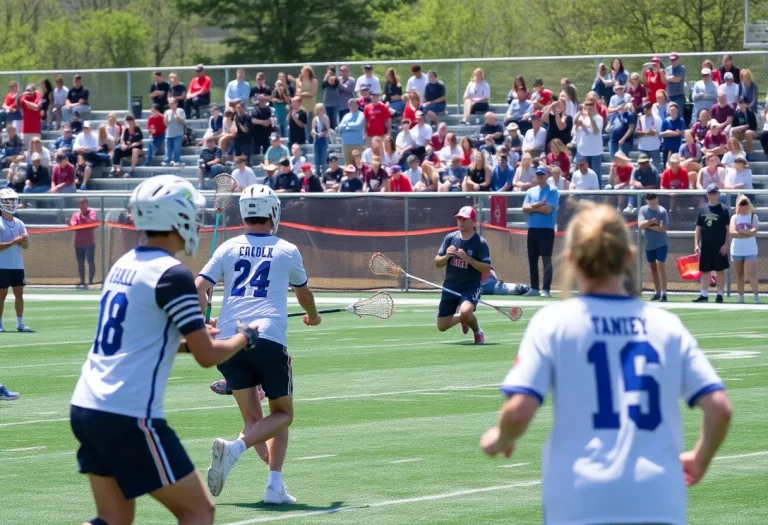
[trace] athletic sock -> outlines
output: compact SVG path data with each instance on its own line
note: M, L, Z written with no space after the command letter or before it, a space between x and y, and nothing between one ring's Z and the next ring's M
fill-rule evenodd
M722 297L724 292L719 290L717 290L716 294L718 297Z
M283 483L282 480L282 473L277 471L269 471L269 477L268 486L274 488L282 488Z
M239 438L231 443L228 448L229 448L232 455L237 459L244 453L247 448L243 440Z
M701 290L700 295L703 297L707 298L708 296L708 290Z
M17 317L17 326L22 326L23 324L23 317Z

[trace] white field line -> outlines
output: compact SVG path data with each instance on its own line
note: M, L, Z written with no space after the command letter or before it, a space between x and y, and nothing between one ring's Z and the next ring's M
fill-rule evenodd
M395 460L388 462L391 464L399 464L417 462L423 461L423 459L421 458L408 458L410 459L405 459Z
M768 456L768 451L760 451L756 452L740 454L725 456L716 456L713 460L717 461L747 458L751 457Z
M42 450L48 448L45 446L34 446L32 447L26 447L20 448L6 449L1 452L5 452L10 453L17 452L24 452L38 450Z
M326 454L322 455L308 456L293 458L293 461L300 461L311 460L328 458L335 457L338 455L336 454Z
M512 468L530 465L530 463L528 462L524 462L520 463L515 463L499 465L498 468Z

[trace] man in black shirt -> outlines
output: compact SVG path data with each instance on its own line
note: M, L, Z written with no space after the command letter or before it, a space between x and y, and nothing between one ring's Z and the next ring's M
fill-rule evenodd
M321 181L325 188L325 192L337 192L344 176L344 170L338 165L338 156L332 155L328 157L329 167L323 174Z
M341 181L338 192L362 192L364 187L363 182L356 176L357 168L351 164L344 169L345 178Z
M315 192L319 193L324 191L319 176L312 171L312 167L310 163L306 162L301 165L302 172L301 183L301 192Z
M236 112L233 118L233 126L235 130L234 149L235 147L235 156L246 156L246 165L250 166L250 160L253 150L253 125L251 116L246 113L245 106L242 102L238 102L235 108Z
M78 111L81 115L90 112L91 109L88 101L89 97L89 91L82 85L82 76L78 74L74 76L72 88L69 89L65 103L65 104L62 108L62 116L65 122L70 122L72 117L73 112Z
M711 183L707 188L708 205L701 209L697 220L694 238L695 248L695 254L700 254L699 267L701 274L701 294L692 302L708 302L708 291L710 284L710 275L711 271L716 271L717 303L723 303L724 277L724 271L729 267L728 256L730 241L729 229L730 219L730 214L728 210L719 200L719 188L715 183Z
M171 90L170 84L164 80L162 72L156 71L154 74L154 82L150 88L150 97L152 104L161 106L160 112L163 113L168 109L168 97Z
M215 137L207 136L205 147L201 150L198 161L198 189L202 190L205 189L205 177L212 178L225 171L222 161L222 150L217 146Z
M301 184L299 178L291 169L290 160L286 158L280 160L280 166L279 171L274 181L274 189L276 193L288 193L299 192L301 188Z
M257 97L257 104L251 109L251 118L254 147L254 153L258 155L266 152L270 145L270 135L275 124L273 114L273 110L267 103L267 97L260 93Z
M549 152L549 143L556 138L561 140L564 144L568 144L571 140L571 133L573 126L573 118L566 114L566 108L567 96L562 92L557 100L553 102L544 109L543 116L548 121L545 150L545 154Z
M442 114L446 109L446 89L444 83L438 80L438 74L434 71L430 70L427 75L428 79L425 89L423 108L427 112L427 116L433 124L437 124L438 120L437 115Z
M495 115L489 111L484 115L485 122L478 133L485 138L492 137L496 145L502 145L504 140L503 135L504 129L502 125L496 121Z
M753 161L752 151L753 149L753 140L758 137L757 128L757 120L754 112L748 105L745 98L742 95L738 100L738 105L733 117L731 128L731 136L737 140L746 142L746 157L748 161Z
M272 87L265 82L265 74L262 72L258 72L256 76L255 83L250 90L250 98L254 106L257 104L259 95L265 95L267 103L272 101Z
M170 89L171 93L174 98L178 100L184 100L186 97L186 87L184 83L179 82L178 77L176 73L172 73L169 75Z
M308 125L308 118L307 114L302 108L302 101L300 97L295 97L291 99L291 108L289 111L288 119L289 129L289 144L298 144L302 145L306 143L305 127Z

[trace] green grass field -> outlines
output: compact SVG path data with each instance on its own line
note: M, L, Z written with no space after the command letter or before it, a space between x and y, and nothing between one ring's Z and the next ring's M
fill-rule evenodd
M299 505L265 509L261 502L267 478L267 467L250 452L235 467L217 504L216 523L242 525L283 520L303 524L540 524L540 449L552 422L550 402L543 407L511 460L492 460L481 455L477 444L482 431L493 423L502 400L497 387L513 361L523 331L538 302L532 303L519 323L512 323L489 309L478 310L489 344L475 348L459 329L440 334L434 327L435 306L400 305L391 320L359 319L348 314L327 315L319 328L307 328L297 318L290 321L289 350L294 357L296 414L283 476ZM0 403L0 525L74 524L96 515L86 478L76 473L75 444L68 422L68 402L93 336L98 301L28 302L26 321L38 334L0 333L0 381L23 395L18 401ZM768 525L768 325L766 311L678 309L724 379L736 409L731 434L702 484L690 490L689 524ZM166 416L202 474L209 464L211 441L217 437L233 438L240 428L240 418L232 397L215 396L207 386L219 376L215 369L203 370L188 354L177 357L165 398ZM138 501L136 524L173 524L172 516L149 497ZM695 441L701 413L685 409L684 418L687 446ZM6 305L6 326L11 326L11 302ZM417 294L407 298L434 299L434 295Z

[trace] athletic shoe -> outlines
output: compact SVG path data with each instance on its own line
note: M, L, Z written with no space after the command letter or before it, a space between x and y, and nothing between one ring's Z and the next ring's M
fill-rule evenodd
M212 447L212 462L207 472L207 482L209 490L213 496L218 496L221 492L229 472L237 460L231 453L229 448L232 442L219 438L214 441Z
M8 401L12 400L16 400L20 395L19 393L10 391L3 385L0 385L0 400L4 400Z
M297 502L296 498L287 493L287 489L283 483L280 488L275 488L268 486L265 491L264 500L264 504L293 504Z
M524 294L523 293L523 297L538 297L540 294L539 290L531 288L529 291Z
M744 296L738 296L736 302L738 304L744 304L745 301Z
M708 297L705 297L700 295L695 299L691 302L697 303L701 303L708 302Z
M723 303L723 296L721 295L717 295L716 298L716 303Z
M0 333L6 332L5 331L4 327L0 326Z
M650 301L659 301L661 298L662 297L658 294L654 294L650 299Z
M32 333L35 331L23 324L21 324L16 326L16 331L19 332L25 332Z
M485 344L485 337L483 332L479 331L474 334L474 344L478 345L482 345Z
M468 334L469 330L469 326L463 321L461 321L461 329L463 334Z
M167 167L168 165L168 163L164 161L159 164L163 167Z
M539 294L540 297L547 298L551 298L551 295L549 290L542 290Z
M626 213L633 213L637 210L635 208L631 206L628 206L624 208L623 212Z
M666 295L662 295L660 301L661 302L668 302L667 297Z
M221 379L214 382L210 385L210 390L219 395L232 395L232 390L227 388L227 382L225 379Z
M746 160L749 162L753 162L754 160L754 156L751 154L747 154L746 156Z
M86 191L87 189L87 188L86 184L82 184L80 187L81 192L82 191Z

